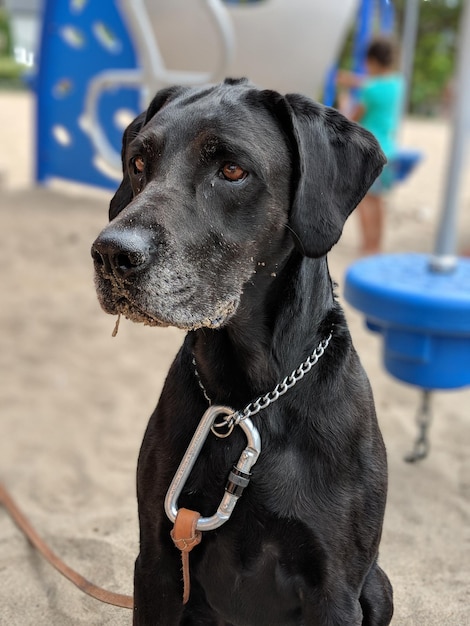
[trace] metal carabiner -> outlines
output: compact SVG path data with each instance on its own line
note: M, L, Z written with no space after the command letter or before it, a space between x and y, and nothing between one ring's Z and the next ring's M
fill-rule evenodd
M247 447L243 450L237 463L230 472L223 497L215 514L210 517L200 517L197 523L197 529L202 531L213 530L219 527L229 519L237 501L248 484L251 475L250 470L257 460L261 451L261 442L259 433L250 419L246 418L238 424L244 432L247 438ZM167 492L165 500L165 510L169 519L174 523L178 512L178 499L193 467L199 455L201 449L216 419L221 415L228 416L234 414L233 409L223 406L211 406L205 412L197 428Z

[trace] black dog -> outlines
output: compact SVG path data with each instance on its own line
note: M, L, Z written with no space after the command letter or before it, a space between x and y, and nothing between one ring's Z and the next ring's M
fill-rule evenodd
M383 167L385 159L373 136L335 111L300 95L258 90L244 80L202 88L170 88L159 91L147 110L127 128L123 143L123 180L110 205L110 222L92 246L98 295L104 311L155 326L173 325L189 331L169 373L157 408L151 417L141 449L138 467L140 550L135 569L134 624L166 626L320 626L388 625L392 614L392 589L377 561L387 489L386 458L369 384L355 351L341 309L334 295L325 255L339 238L345 221ZM269 394L268 406L251 418L261 435L262 449L250 482L228 521L217 529L204 532L201 544L190 554L191 594L184 606L180 554L169 537L172 526L164 511L165 494L209 401L239 410L275 387L315 353L310 370L283 395ZM230 470L247 444L241 428L236 424L231 435L222 439L210 433L182 491L177 505L210 517L218 508Z

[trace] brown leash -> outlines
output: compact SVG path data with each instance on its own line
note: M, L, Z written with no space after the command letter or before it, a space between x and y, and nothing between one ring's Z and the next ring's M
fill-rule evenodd
M200 543L202 537L202 533L196 527L198 521L201 516L198 512L183 508L179 508L176 518L173 529L170 534L176 547L181 551L182 561L183 583L184 587L183 596L183 604L188 603L190 592L189 554L194 547Z
M31 525L26 517L19 508L11 497L2 483L0 481L0 502L5 508L18 528L23 532L30 542L52 566L81 590L95 599L108 604L123 608L133 609L133 597L108 591L92 583L64 563L47 545Z

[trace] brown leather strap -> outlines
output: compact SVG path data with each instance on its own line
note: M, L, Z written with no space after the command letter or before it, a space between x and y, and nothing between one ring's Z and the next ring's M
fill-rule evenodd
M124 608L133 609L133 597L112 592L97 586L86 579L68 566L50 549L33 528L26 517L19 508L11 497L2 483L0 483L0 502L5 508L19 529L23 532L30 542L43 556L51 565L75 585L85 593L102 602Z
M184 508L180 508L176 517L174 527L170 534L176 547L181 551L182 561L183 583L184 587L183 592L183 604L188 603L190 592L189 554L194 547L200 543L202 537L202 533L196 527L198 521L201 516L198 512L190 510Z

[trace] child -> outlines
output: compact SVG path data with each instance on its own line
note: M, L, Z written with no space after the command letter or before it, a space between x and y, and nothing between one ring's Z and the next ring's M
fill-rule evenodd
M401 75L395 71L395 50L391 40L384 38L376 38L369 44L366 56L366 77L343 71L338 72L337 82L339 87L357 88L357 98L348 116L359 123L375 135L389 162L393 159L396 149L396 137L402 110L404 91L404 81ZM381 250L385 212L383 194L393 186L393 173L388 164L358 207L362 236L361 253L365 255L377 253Z

